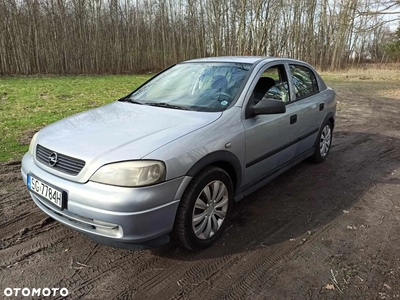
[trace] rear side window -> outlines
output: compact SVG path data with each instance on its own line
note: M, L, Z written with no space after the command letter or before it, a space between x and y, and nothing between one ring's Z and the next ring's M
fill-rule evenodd
M312 70L304 66L296 65L290 65L290 69L295 89L296 97L297 99L301 99L310 96L319 92L316 78Z

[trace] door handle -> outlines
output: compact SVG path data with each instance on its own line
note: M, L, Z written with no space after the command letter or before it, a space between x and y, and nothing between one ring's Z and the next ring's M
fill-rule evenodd
M324 108L324 103L321 103L319 106L319 111L322 111Z
M290 124L293 124L297 122L297 113L296 115L292 115L290 118Z

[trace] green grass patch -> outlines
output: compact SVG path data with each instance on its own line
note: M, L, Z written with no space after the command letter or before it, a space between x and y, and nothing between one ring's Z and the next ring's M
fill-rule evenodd
M112 102L127 94L150 77L150 75L121 75L116 76L82 76L60 77L28 77L6 78L0 79L0 161L20 160L28 148L32 135L43 127L67 116Z

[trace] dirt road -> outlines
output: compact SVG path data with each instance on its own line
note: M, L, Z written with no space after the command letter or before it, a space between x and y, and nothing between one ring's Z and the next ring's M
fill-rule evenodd
M218 243L205 251L198 253L188 252L171 244L162 249L136 252L97 245L87 238L51 220L35 206L21 180L19 163L0 164L0 280L0 299L6 287L68 288L71 299L316 299L392 299L400 296L400 100L363 91L370 83L332 83L338 93L339 109L333 147L328 160L320 165L304 162L282 175L262 189L237 204L231 224Z

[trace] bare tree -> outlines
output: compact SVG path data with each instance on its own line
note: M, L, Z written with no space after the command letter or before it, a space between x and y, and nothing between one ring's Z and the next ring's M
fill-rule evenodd
M305 60L323 69L343 68L348 64L362 63L368 60L383 62L393 59L384 51L383 43L390 42L385 15L399 13L400 2L391 0L380 1L376 0L0 0L0 74L35 74L39 73L72 74L129 73L158 70L182 60L198 57L221 55L261 55L288 56Z

